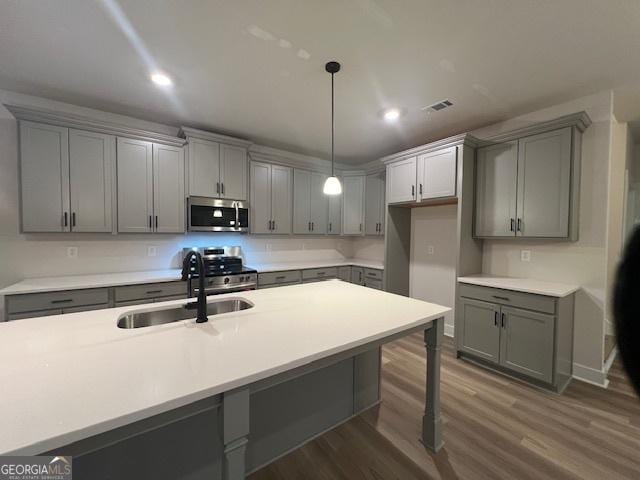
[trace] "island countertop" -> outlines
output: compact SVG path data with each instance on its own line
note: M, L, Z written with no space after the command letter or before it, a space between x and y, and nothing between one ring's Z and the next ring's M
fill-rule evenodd
M448 312L448 308L335 280L209 297L209 302L241 296L255 305L247 310L212 316L208 323L198 324L190 320L137 329L121 329L116 326L117 319L127 312L153 310L183 303L178 301L28 319L0 324L0 379L6 387L0 397L0 454L31 455L49 450L248 384L401 332L424 326Z

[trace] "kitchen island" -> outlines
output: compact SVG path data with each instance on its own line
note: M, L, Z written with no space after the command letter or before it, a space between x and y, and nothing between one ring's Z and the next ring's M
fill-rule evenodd
M209 297L209 303L240 297L251 303L253 308L210 317L209 323L199 324L188 320L135 329L117 328L118 319L129 312L156 310L182 304L185 300L29 319L0 324L0 378L7 387L0 399L0 454L26 455L46 453L74 456L75 478L164 478L181 479L214 478L239 479L379 402L380 345L405 335L424 330L427 355L427 386L421 440L434 452L442 446L439 394L440 347L447 308L334 280L313 284L306 284Z

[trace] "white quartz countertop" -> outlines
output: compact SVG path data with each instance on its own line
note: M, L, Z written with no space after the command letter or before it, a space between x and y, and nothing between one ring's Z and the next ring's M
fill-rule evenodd
M70 290L150 283L174 281L181 280L181 269L169 269L165 270L97 274L34 278L26 279L0 290L0 295L7 295Z
M0 324L0 381L5 387L0 398L0 454L32 455L68 444L271 376L380 339L427 324L449 312L449 308L335 280L311 284L305 284L209 297L209 302L241 297L253 303L254 308L213 316L208 323L197 324L192 320L136 329L119 329L116 320L126 312L160 309L169 305L180 305L183 301L162 302L148 306L127 307L28 319Z
M580 289L580 286L568 284L543 281L532 279L497 276L485 274L479 274L470 276L458 277L458 282L469 284L517 291L561 298L569 295Z
M336 259L332 260L305 260L289 262L272 262L254 263L248 262L247 266L255 269L260 273L272 272L276 271L297 270L316 268L350 266L355 266L382 270L384 267L383 262L379 261L362 259Z

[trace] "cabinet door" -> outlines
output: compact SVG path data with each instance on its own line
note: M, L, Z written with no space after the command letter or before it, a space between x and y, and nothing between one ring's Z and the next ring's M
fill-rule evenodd
M113 192L112 185L115 160L115 136L72 129L69 132L70 193L71 217L71 230L78 232L112 232L112 206Z
M247 200L247 154L245 148L230 145L220 144L220 187L221 197L236 200Z
M342 228L342 200L343 202L342 194L336 195L329 196L328 203L328 218L327 233L333 235L340 235ZM342 178L339 182L343 183Z
M458 307L461 312L455 316L462 322L460 338L458 348L466 352L487 360L498 363L500 356L500 325L499 318L500 310L499 306L491 303L463 298L460 299Z
M153 144L153 185L154 231L160 233L181 233L185 231L185 221L184 168L184 149L180 147Z
M69 173L68 132L67 128L29 122L20 121L20 159L22 232L61 232L70 230L69 205Z
M153 172L152 143L144 141L118 137L117 142L118 232L124 233L143 233L152 231L153 201Z
M272 165L271 170L272 186L271 195L272 213L271 217L273 221L272 227L273 233L280 234L290 234L292 227L292 184L293 176L291 168L276 165Z
M342 232L346 235L359 235L363 234L364 212L364 187L365 181L364 176L354 176L350 177L344 177L343 188L343 225Z
M415 156L411 158L394 163L387 167L387 190L388 204L398 203L416 201L416 194L417 162Z
M476 175L475 235L482 237L513 237L515 233L516 207L517 167L517 142L508 142L481 148L477 150Z
M518 166L517 235L529 237L566 238L569 234L569 225L571 165L571 127L564 129L528 137L518 140Z
M188 142L189 182L189 195L212 197L220 197L220 145L215 142L189 137Z
M327 175L321 173L313 172L311 174L311 187L310 210L310 219L312 223L311 230L313 234L327 234L329 196L323 193L324 184L327 178Z
M272 193L272 166L261 162L251 162L250 169L250 192L251 232L257 234L266 234L271 233Z
M363 268L359 267L351 267L351 283L357 284L360 285L364 285L364 273Z
M346 282L350 282L351 280L351 275L352 267L350 266L345 266L343 267L338 267L338 278Z
M424 200L451 197L456 196L457 167L457 147L451 147L445 149L421 155L418 159L417 171L418 185L418 200Z
M501 320L502 330L500 364L510 369L545 382L551 383L554 353L554 316L508 307L502 307L502 316Z
M365 212L365 235L377 235L381 234L382 216L382 210L384 183L380 175L367 175L365 183L365 202L364 206Z
M303 170L294 169L293 187L293 234L311 234L311 215L310 206L311 197L310 193L311 189L311 172Z

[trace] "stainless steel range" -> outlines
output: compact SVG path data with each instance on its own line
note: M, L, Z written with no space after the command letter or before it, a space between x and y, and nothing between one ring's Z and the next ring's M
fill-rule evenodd
M240 246L226 246L222 247L183 248L183 259L190 250L198 250L203 258L205 269L205 291L207 295L253 290L257 288L257 271L244 266ZM191 259L193 276L189 281L189 290L191 297L198 294L198 284L195 280L198 276L196 272L195 259Z

